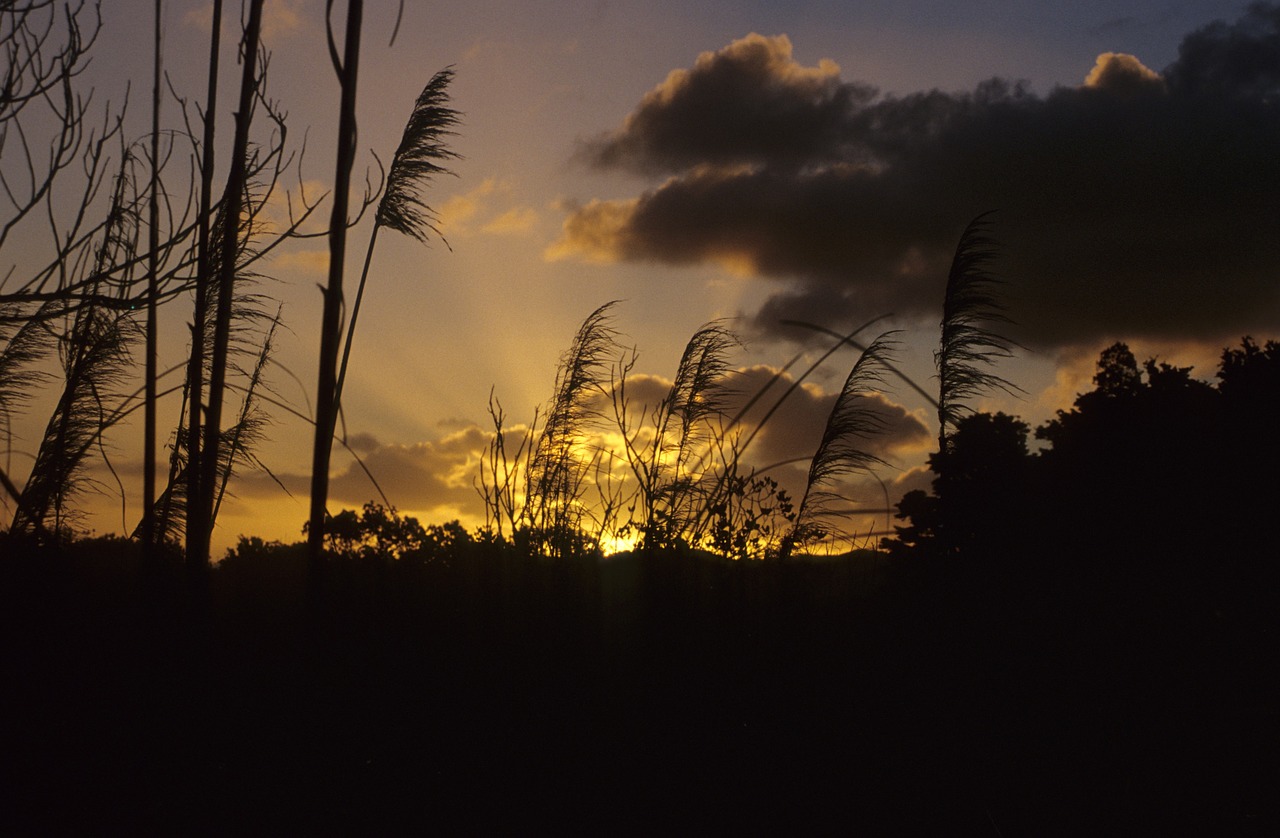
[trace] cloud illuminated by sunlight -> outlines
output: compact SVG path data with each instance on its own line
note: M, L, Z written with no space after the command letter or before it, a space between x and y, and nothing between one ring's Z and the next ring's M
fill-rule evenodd
M461 236L479 232L494 235L507 235L528 233L537 222L539 215L533 208L519 205L511 206L513 189L512 184L490 177L468 192L448 198L438 209L438 227L445 236ZM505 209L494 205L508 204Z
M1123 53L1105 52L1097 57L1095 65L1090 71L1084 81L1084 86L1090 88L1127 89L1136 89L1146 87L1163 87L1163 79L1159 74L1145 66L1139 59L1132 55Z
M481 228L482 232L500 235L522 234L530 232L539 219L536 211L529 207L514 207L502 213L487 223Z
M327 276L329 261L329 252L325 250L312 249L291 251L281 250L272 251L271 262L273 266L283 269L292 269L319 276Z
M1112 335L1221 342L1241 333L1271 333L1280 314L1273 229L1280 159L1275 153L1280 124L1274 104L1280 43L1280 12L1259 3L1234 24L1214 23L1184 37L1176 61L1157 73L1128 53L1101 53L1081 84L1038 95L1019 82L993 79L966 91L887 95L865 81L842 80L834 62L800 66L786 37L748 36L666 74L615 128L581 140L575 158L597 169L665 178L637 195L566 203L562 233L543 253L548 260L726 266L776 283L751 318L762 332L783 337L777 324L793 319L828 324L879 310L918 320L933 319L959 231L976 213L993 208L1000 274L1011 282L1007 302L1021 342L1038 351L1090 344ZM1215 137L1222 140L1220 152L1206 151Z
M621 260L625 254L622 237L640 200L605 200L593 199L584 206L570 213L563 223L561 236L546 248L544 255L548 262L577 258L592 264L606 264Z
M300 29L308 13L311 0L274 0L264 4L262 15L262 35L266 40L286 35ZM189 10L183 17L184 24L194 27L203 32L210 32L212 22L212 2L205 2ZM224 10L224 24L228 23L228 16Z

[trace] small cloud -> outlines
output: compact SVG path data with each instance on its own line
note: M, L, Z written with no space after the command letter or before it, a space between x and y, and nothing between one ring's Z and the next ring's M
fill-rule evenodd
M184 24L206 33L211 31L212 25L212 15L213 5L211 1L201 4L188 10L182 18Z
M538 213L530 207L514 207L502 213L487 223L481 228L482 232L500 235L522 234L531 231L538 221Z
M1122 53L1106 52L1099 55L1094 66L1084 80L1084 87L1102 89L1122 93L1134 93L1146 90L1164 90L1164 82L1160 75L1147 67L1135 56Z
M1141 25L1139 20L1133 16L1122 16L1112 18L1090 27L1085 31L1094 36L1113 36L1136 29Z
M538 215L534 209L520 205L502 208L498 205L511 203L513 188L511 183L488 177L480 185L468 192L450 197L438 209L438 228L447 236L464 236L478 232L497 235L508 235L528 232L537 223Z
M452 234L465 233L469 224L479 212L484 199L493 194L497 186L497 180L490 178L482 182L480 186L464 194L451 196L438 209L438 227L443 233Z
M310 0L273 0L263 6L262 33L263 37L268 39L298 30L302 26Z
M273 266L285 269L293 269L308 273L323 275L327 274L329 262L329 252L325 250L278 250L273 252L270 258Z
M325 182L309 178L290 190L281 186L271 191L257 218L265 234L272 235L282 233L296 226L297 232L311 235L324 234L328 228L328 215L319 205L327 195L329 188ZM308 205L316 207L305 217Z

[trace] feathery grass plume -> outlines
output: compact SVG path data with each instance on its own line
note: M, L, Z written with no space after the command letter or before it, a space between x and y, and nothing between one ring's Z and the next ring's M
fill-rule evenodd
M5 455L11 450L12 419L25 406L37 386L47 378L47 374L36 366L48 351L49 334L45 325L46 317L27 317L27 308L16 304L0 304L0 434L3 438ZM16 502L20 499L20 492L9 476L6 469L0 469L0 483L6 494ZM55 305L51 302L43 305L47 309Z
M803 371L773 403L748 434L735 436L726 453L726 435L740 427L745 417L803 356L804 352L798 353L771 377L730 420L720 432L721 436L712 450L721 453L724 464L710 492L705 495L702 505L693 519L693 532L703 532L714 509L723 509L730 500L731 490L742 481L751 479L742 474L741 459L754 440L781 407L809 376L833 354L844 346L857 346L856 336L887 316L882 315L864 323L846 335L836 335L837 341Z
M225 325L224 385L237 390L234 379L252 379L250 359L262 357L264 333L260 327L266 320L268 341L280 322L279 310L273 319L265 307L270 297L255 290L260 275L247 268L262 255L260 240L267 228L255 220L266 199L267 187L254 179L244 185L241 205L247 210L240 216L234 258L229 320ZM212 380L217 325L209 317L196 317L192 327L192 341L176 435L171 446L166 485L156 499L155 539L160 542L199 534L189 531L199 509L189 502L200 468L190 468L190 461L200 462L201 443L197 439L194 459L190 429L191 403L203 390L204 382ZM224 447L235 439L239 420L220 432L217 463L213 480L224 485L232 460ZM215 282L200 282L194 290L205 299L196 309L205 312L216 311L221 291ZM219 206L210 224L210 239L220 242L225 234L226 214ZM220 276L224 253L217 247L206 254L204 264L213 276ZM202 519L194 526L215 526L219 493L215 492L207 523ZM135 538L144 535L141 527L134 531ZM194 371L193 363L199 362L199 372ZM175 486L174 480L182 480L183 486Z
M264 374L266 366L272 354L275 335L281 323L282 305L271 321L256 362L250 374L237 421L230 429L226 460L221 467L219 477L220 483L214 506L211 522L215 522L224 496L237 461L251 459L253 451L265 438L265 430L270 421L256 397L259 390L265 388Z
M59 532L63 524L66 501L81 487L84 458L110 421L106 401L121 401L117 388L127 379L131 362L130 345L140 334L129 313L95 301L103 285L109 285L120 300L129 293L128 272L112 280L111 275L119 266L132 264L137 256L141 223L132 150L126 148L115 180L101 238L89 261L77 263L71 270L90 275L89 285L85 286L87 301L76 305L70 300L45 304L38 318L42 331L52 334L50 323L61 316L66 324L64 332L56 335L64 387L48 423L14 518L12 531L29 533L43 539L45 531Z
M73 323L60 348L65 384L58 403L48 423L12 525L13 532L36 533L43 529L57 533L65 519L66 501L83 486L81 477L85 454L100 434L109 414L107 403L116 400L118 386L128 379L131 367L129 346L137 337L137 325L127 317L95 306L83 306L75 312Z
M451 67L436 73L426 85L416 101L389 169L386 190L377 210L376 220L378 224L425 242L429 232L441 235L435 226L436 214L423 200L421 191L434 175L448 173L442 162L459 157L446 144L447 138L456 134L451 129L458 124L461 115L449 106L448 87L455 75Z
M385 227L426 243L432 233L444 240L436 225L437 215L423 199L422 190L435 175L450 173L443 162L460 157L446 146L446 139L456 134L451 129L458 124L461 114L448 106L448 86L453 78L453 68L446 68L433 76L418 97L392 160L383 196L378 205L361 275L352 307L336 383L336 402L340 405L355 329L379 230Z
M585 461L578 454L579 443L588 425L597 415L590 402L605 393L612 357L617 348L616 333L612 326L611 311L617 301L611 301L594 310L581 325L569 349L562 358L557 373L554 395L546 413L546 420L528 462L525 518L536 545L556 557L567 554L581 535L577 530L582 514L579 502L583 492L585 478L594 456Z
M720 320L702 326L691 338L683 351L672 385L660 403L653 407L648 417L653 439L647 444L640 444L643 429L631 430L627 416L626 377L635 359L620 366L613 392L614 413L623 438L627 462L638 483L639 522L647 548L671 544L688 535L688 525L693 516L699 485L709 477L704 469L691 467L695 455L705 460L713 436L718 432L711 420L723 415L724 400L728 392L725 382L730 372L728 353L741 344L737 336Z
M987 324L1012 323L1005 315L997 291L1002 282L987 270L996 255L996 243L989 235L989 212L978 216L968 224L958 243L948 277L941 323L941 341L935 359L940 384L937 411L939 422L939 454L947 451L947 432L964 414L972 411L965 401L993 387L1011 394L1021 392L1020 388L986 369L999 359L1010 357L1018 344L990 328Z
M830 503L842 499L830 487L837 478L853 473L870 471L873 467L888 465L880 458L863 448L866 441L884 430L885 419L869 402L869 393L883 389L887 362L894 343L889 332L879 336L864 349L848 375L832 409L808 471L805 490L798 505L792 530L783 538L779 553L780 558L788 558L795 547L827 536L832 532L828 520L831 515Z
M253 451L262 441L270 419L261 406L260 390L266 388L264 375L274 347L275 334L282 322L281 307L271 320L252 370L247 373L247 384L232 389L243 389L243 398L236 422L223 430L219 447L218 484L210 525L214 525L230 479L240 466L260 465ZM187 506L190 456L187 448L188 434L180 423L174 438L167 483L156 502L157 511L154 537L159 541L179 542L184 535L188 518ZM140 525L133 535L141 538L142 530ZM262 312L255 308L251 316L262 316ZM185 410L180 414L185 418Z
M49 344L49 332L43 324L57 304L49 301L42 307L45 311L43 316L28 317L28 307L17 304L0 304L0 419L7 440L11 419L29 400L35 387L48 375L36 366L47 352Z

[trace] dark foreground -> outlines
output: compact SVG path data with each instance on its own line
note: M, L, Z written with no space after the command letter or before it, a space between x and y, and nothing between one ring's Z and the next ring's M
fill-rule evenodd
M638 832L660 829L772 832L808 830L989 835L1187 833L1273 834L1280 813L1274 593L1231 571L1087 564L1048 570L987 569L874 559L738 566L684 555L547 564L478 553L444 564L344 564L309 586L303 563L288 557L226 565L193 582L175 567L142 574L133 560L103 553L89 558L0 559L4 701L0 833L342 833L377 829Z

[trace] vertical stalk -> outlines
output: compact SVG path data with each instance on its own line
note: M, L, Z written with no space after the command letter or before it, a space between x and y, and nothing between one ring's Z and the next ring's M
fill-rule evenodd
M211 524L206 506L202 501L202 477L201 442L202 416L208 293L212 267L210 232L212 221L212 194L214 170L214 146L216 119L222 0L214 0L209 65L208 89L204 119L201 166L200 216L198 220L197 269L193 317L191 353L187 372L189 397L188 437L186 557L188 565L199 568L208 562Z
M144 422L144 469L142 547L144 559L152 558L155 548L156 443L157 423L157 347L158 339L157 306L159 255L159 196L159 148L162 42L161 21L163 0L154 0L154 44L149 222L148 290L147 305Z
M375 220L368 245L361 276L348 325L335 387L335 413L341 409L341 400L355 328L366 282L368 272L381 225L379 221Z
M328 285L324 292L311 491L311 503L308 530L309 555L313 564L318 564L322 557L331 447L337 412L336 371L341 333L342 291L351 171L353 167L356 141L356 121L355 112L363 2L359 0L348 0L344 56L339 60L333 40L331 19L329 40L331 57L341 85L341 98L333 205L329 234L330 263Z
M248 23L244 35L243 59L244 63L238 108L235 114L235 133L228 177L223 199L223 224L214 328L214 339L210 371L208 411L204 426L200 484L199 513L208 524L202 535L201 554L207 562L212 526L213 487L216 483L232 308L241 222L242 206L246 183L246 158L254 95L258 82L257 67L263 0L251 0Z

